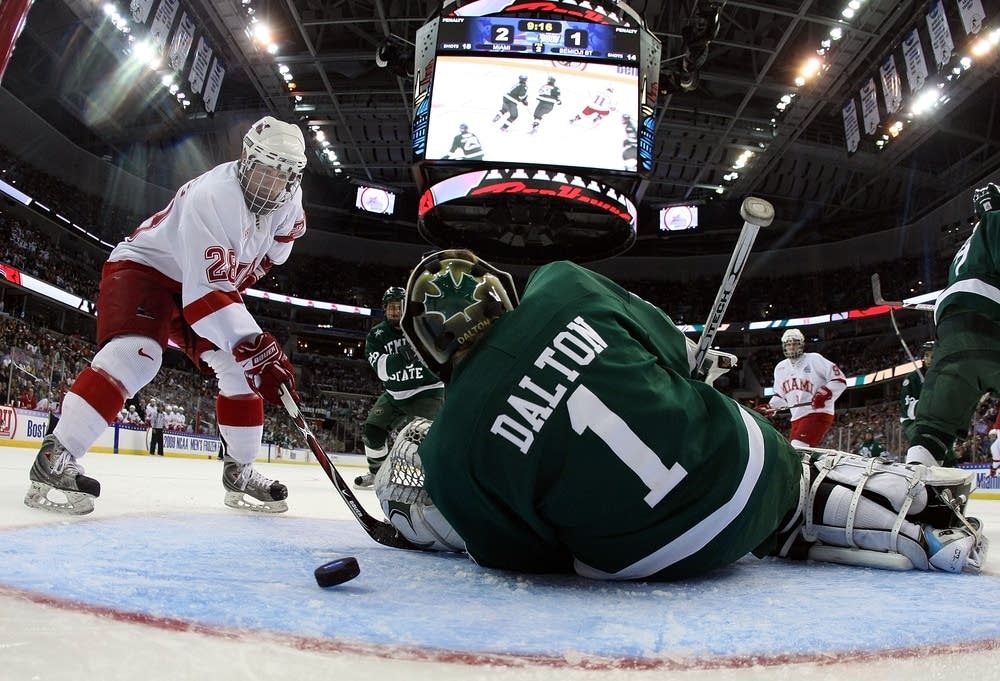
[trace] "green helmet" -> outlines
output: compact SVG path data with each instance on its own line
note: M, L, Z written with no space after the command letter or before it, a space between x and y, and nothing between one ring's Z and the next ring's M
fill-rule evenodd
M1000 188L994 183L988 183L987 185L976 189L973 194L973 201L975 213L978 219L982 219L985 213L1000 209Z
M403 333L428 367L443 379L448 380L454 355L461 349L472 347L489 329L494 321L517 305L518 299L513 279L510 274L496 268L465 249L451 249L436 252L424 258L411 273L406 289L406 299L401 326Z

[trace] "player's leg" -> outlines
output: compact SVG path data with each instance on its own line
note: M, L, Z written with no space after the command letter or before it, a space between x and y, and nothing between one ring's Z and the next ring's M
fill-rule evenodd
M835 419L832 414L818 413L811 413L792 421L789 437L792 445L796 447L818 447Z
M914 428L916 432L906 456L906 462L934 465L943 461L957 436L966 433L976 406L983 393L1000 388L1000 360L996 348L1000 342L1000 326L977 314L968 313L945 318L938 324L938 342L935 348L934 361L927 373L917 406Z
M369 472L355 478L354 487L361 490L373 488L375 476L388 454L388 436L394 422L398 419L402 412L397 407L394 399L387 393L383 393L377 400L370 410L365 421L362 426L362 435Z
M80 373L63 399L62 416L50 435L46 436L29 473L30 487L24 499L26 506L75 515L90 513L100 492L100 482L85 475L78 461L113 421L127 399L153 380L160 369L169 321L174 309L173 299L161 275L133 269L115 269L106 267L100 286L101 294L98 299L98 343L101 347L89 366ZM55 498L48 496L54 490L58 490Z
M269 479L255 470L253 462L259 453L263 434L264 412L263 400L258 395L250 393L243 370L230 353L218 349L201 353L202 360L208 364L217 376L219 392L216 402L217 423L224 445L222 482L226 491L224 502L229 507L269 513L279 513L287 510L287 487L278 481Z

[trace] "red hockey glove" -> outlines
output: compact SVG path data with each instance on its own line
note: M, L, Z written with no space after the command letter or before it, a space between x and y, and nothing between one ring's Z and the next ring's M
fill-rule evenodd
M265 332L255 337L244 340L233 348L233 356L243 369L250 388L268 402L277 406L283 406L279 392L282 385L286 386L294 400L298 403L299 397L295 389L295 378L294 369L290 361L281 349L276 339L272 334Z
M824 386L819 389L814 395L811 404L812 408L817 409L823 408L827 402L832 396L832 391L828 388Z

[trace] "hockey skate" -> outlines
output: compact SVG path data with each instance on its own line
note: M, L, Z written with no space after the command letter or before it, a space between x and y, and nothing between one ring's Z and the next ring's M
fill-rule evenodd
M373 490L374 485L375 474L369 472L355 478L353 486L355 490Z
M100 495L100 484L96 479L86 476L82 468L54 435L50 434L43 439L43 443L29 472L30 487L24 498L24 503L30 507L72 515L84 515L94 511L94 499ZM53 489L65 497L65 501L54 500L48 496Z
M255 470L252 463L242 465L227 454L223 458L224 463L222 480L226 491L224 502L229 507L257 512L272 513L281 513L287 511L287 486L275 480L270 480Z

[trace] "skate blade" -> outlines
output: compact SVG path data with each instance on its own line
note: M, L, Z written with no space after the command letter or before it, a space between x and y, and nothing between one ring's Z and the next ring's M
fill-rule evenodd
M361 485L354 483L352 485L353 489L360 491L374 491L374 483L367 485Z
M63 490L54 488L48 484L32 481L28 491L24 498L25 505L29 507L67 515L85 515L91 513L94 509L94 496L82 492ZM48 497L48 492L55 490L66 498L65 502L56 501Z
M225 505L232 508L254 512L265 513L283 513L289 509L285 500L264 502L247 498L245 494L240 492L227 491L224 500Z

